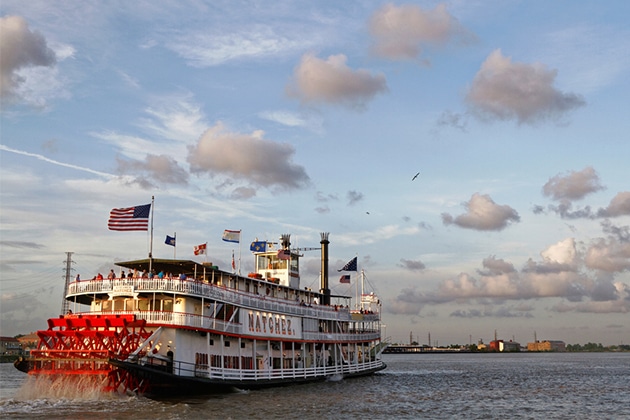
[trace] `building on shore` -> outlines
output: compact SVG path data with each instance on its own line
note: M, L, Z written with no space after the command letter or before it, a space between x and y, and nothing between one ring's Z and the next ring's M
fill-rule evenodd
M4 337L0 337L0 355L18 355L22 354L22 348L20 342L16 338L10 337L6 337L2 336Z
M566 346L564 342L559 340L545 340L539 341L531 342L527 344L527 350L534 352L562 352L566 351Z
M511 341L497 340L495 339L489 343L489 351L496 352L520 352L520 343L510 340Z

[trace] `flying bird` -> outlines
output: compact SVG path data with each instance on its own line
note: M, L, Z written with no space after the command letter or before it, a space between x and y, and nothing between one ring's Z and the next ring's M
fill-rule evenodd
M419 176L420 172L417 173L413 176L412 181L413 181Z

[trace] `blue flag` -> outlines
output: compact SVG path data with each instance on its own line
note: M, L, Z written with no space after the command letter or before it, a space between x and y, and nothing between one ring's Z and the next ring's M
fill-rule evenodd
M257 252L266 252L267 242L265 241L255 241L251 243L250 247L250 251Z
M166 235L165 245L166 244L172 246L176 246L176 239L175 237L171 237L168 235Z
M338 270L339 272L342 271L357 271L357 257L355 257L347 263L342 269Z

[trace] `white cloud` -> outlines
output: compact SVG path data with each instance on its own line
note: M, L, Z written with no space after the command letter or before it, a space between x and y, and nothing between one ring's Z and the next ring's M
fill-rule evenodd
M288 95L298 99L304 103L320 103L339 104L359 109L365 108L368 102L376 95L387 91L387 86L385 76L381 74L373 75L365 69L353 70L346 65L347 57L342 54L329 56L325 61L311 54L305 54L294 72L293 81L289 83L286 90Z
M270 26L257 24L252 26L247 30L237 32L214 34L208 32L207 27L202 31L178 35L171 40L166 42L166 47L183 57L192 67L203 67L217 66L227 62L246 59L255 59L268 58L301 50L312 45L314 41L305 37L280 35Z
M613 238L606 240L602 238L593 241L587 250L585 258L585 264L590 268L600 270L607 272L618 272L630 270L630 243L622 243Z
M543 187L543 195L552 197L555 200L577 200L582 198L591 193L604 189L597 173L592 167L587 167L580 171L571 171L567 174L563 176L559 174L551 178Z
M524 123L531 124L541 121L550 120L558 120L569 111L584 105L585 101L578 95L571 93L564 93L558 90L554 86L557 71L548 69L542 64L529 64L513 62L510 57L505 57L498 48L488 56L477 73L467 94L466 99L471 107L471 111L480 118L492 120L515 120L520 124Z
M424 10L420 7L415 5L401 5L387 4L374 13L369 22L369 30L374 40L372 50L375 55L394 60L401 60L416 59L423 53L422 48L427 45L442 45L453 40L466 43L474 39L473 35L463 28L456 19L447 12L444 4L438 4L434 10Z
M228 131L220 121L215 126L211 127L202 135L197 144L189 148L188 160L192 173L206 173L212 175L223 175L247 181L257 185L268 187L277 187L283 189L296 189L307 185L310 181L305 169L292 161L295 150L289 143L279 143L263 138L263 133L259 131L249 134L233 133Z
M520 222L520 217L514 209L507 205L498 205L487 195L475 193L468 202L463 204L468 211L464 214L454 217L447 213L442 214L443 223L446 225L454 224L460 227L465 228L479 230L501 230L507 227L511 222Z
M13 102L20 99L20 89L28 80L23 71L37 66L54 67L57 61L54 51L47 45L47 41L41 33L30 29L25 19L19 16L0 17L0 55L2 59L0 63L0 97L5 101Z

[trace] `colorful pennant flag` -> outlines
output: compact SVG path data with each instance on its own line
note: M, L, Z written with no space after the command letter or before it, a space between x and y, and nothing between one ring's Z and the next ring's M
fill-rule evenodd
M125 208L115 208L111 210L108 222L108 226L109 230L120 231L147 231L150 213L151 204L148 204Z
M194 247L194 255L202 255L206 254L207 244L206 242L205 244L201 244Z
M238 231L232 230L224 230L222 238L223 241L239 243L240 241L240 235L241 231L239 229Z

